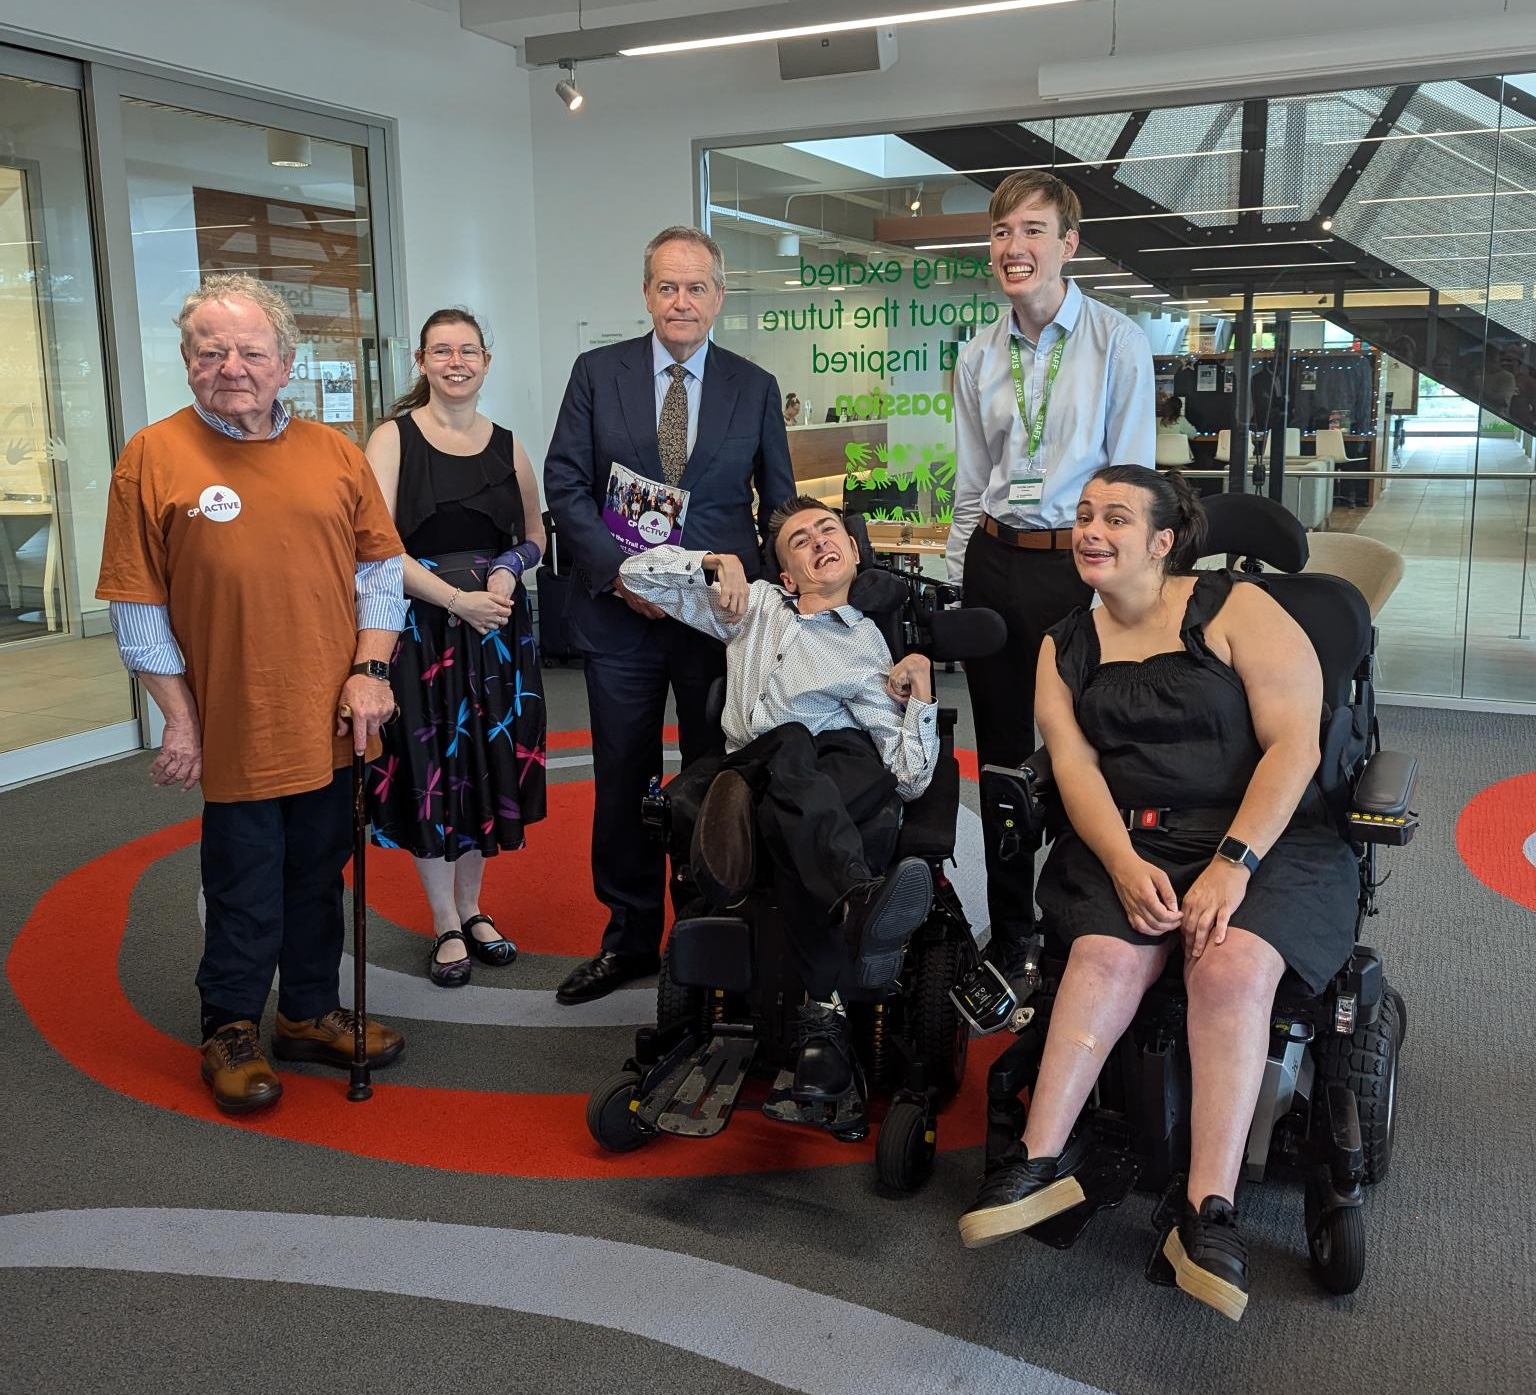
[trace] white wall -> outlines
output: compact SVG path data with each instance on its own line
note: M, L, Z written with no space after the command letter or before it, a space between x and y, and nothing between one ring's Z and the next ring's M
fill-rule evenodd
M203 74L365 113L395 118L399 123L399 153L409 325L414 330L430 311L444 304L467 303L488 318L497 344L483 406L540 450L545 433L537 340L538 306L528 110L529 81L511 48L462 31L456 16L409 0L267 0L241 5L199 0L4 0L0 23L39 34L36 46L45 49L50 36Z

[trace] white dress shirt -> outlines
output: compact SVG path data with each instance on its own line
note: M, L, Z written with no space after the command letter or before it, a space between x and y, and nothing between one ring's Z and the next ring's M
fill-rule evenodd
M896 776L899 796L906 802L918 797L930 783L938 756L937 702L910 700L904 712L884 686L893 660L877 625L850 604L802 617L791 594L766 581L753 581L745 613L733 618L720 607L718 589L705 581L702 552L663 545L626 559L619 570L628 588L669 615L726 643L727 676L722 728L730 752L782 725L798 721L814 735L833 730L862 729L871 736L884 764Z
M1070 527L1082 488L1095 471L1109 464L1155 465L1155 376L1149 342L1142 330L1124 315L1087 297L1070 281L1060 309L1033 345L1019 331L1012 313L980 332L960 350L955 371L956 473L953 513L946 556L950 581L961 582L966 547L984 512L1016 530ZM1020 414L1011 364L1010 337L1018 342L1029 411L1039 411L1053 348L1064 334L1067 338L1049 400L1037 467L1044 486L1038 503L1009 503L1009 485L1014 466L1027 458L1030 432Z

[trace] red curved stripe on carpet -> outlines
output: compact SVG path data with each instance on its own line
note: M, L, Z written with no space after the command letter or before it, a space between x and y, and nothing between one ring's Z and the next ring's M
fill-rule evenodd
M1525 843L1536 831L1536 774L1528 773L1498 782L1481 791L1469 801L1458 819L1455 838L1459 855L1473 875L1496 893L1536 911L1536 868L1525 855Z
M153 1027L137 1013L116 975L134 887L151 864L197 841L198 820L189 820L121 846L63 877L45 892L15 940L5 966L13 991L38 1031L58 1053L90 1078L129 1098L209 1122L383 1160L475 1173L538 1177L682 1176L778 1170L869 1161L873 1145L841 1146L817 1131L774 1124L746 1109L722 1135L705 1142L664 1138L633 1154L606 1155L591 1141L584 1124L585 1095L490 1093L391 1083L410 1070L410 1057L376 1077L376 1096L363 1106L346 1103L344 1074L327 1079L284 1073L285 1096L275 1108L245 1121L219 1114L198 1075L198 1051ZM980 1075L1009 1039L995 1037L973 1053L969 1087L946 1116L938 1138L946 1150L979 1144L984 1136L984 1096ZM75 922L86 907L95 928L90 951L77 953L62 973L57 953L58 926Z

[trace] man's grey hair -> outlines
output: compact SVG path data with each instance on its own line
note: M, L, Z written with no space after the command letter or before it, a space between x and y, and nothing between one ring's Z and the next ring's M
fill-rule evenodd
M645 247L643 269L643 285L648 288L651 284L653 256L660 247L667 243L677 241L690 243L707 251L712 261L711 276L715 288L723 292L726 286L725 265L722 250L715 240L698 228L687 225L678 225L663 229Z
M285 298L269 286L245 273L218 273L204 277L199 288L188 294L175 321L185 344L188 319L204 304L239 297L251 301L263 312L271 325L277 340L279 357L286 360L294 355L299 339L299 332L291 309Z

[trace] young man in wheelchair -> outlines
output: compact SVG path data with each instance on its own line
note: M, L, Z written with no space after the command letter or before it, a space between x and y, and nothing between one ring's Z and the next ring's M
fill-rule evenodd
M857 548L837 512L805 495L780 505L770 520L768 548L780 567L780 584L747 580L738 557L661 546L626 560L620 570L628 589L678 620L722 639L727 645L726 699L722 719L727 751L695 823L691 859L695 883L717 910L743 900L757 875L754 847L766 849L781 886L797 894L804 913L791 916L790 944L808 995L799 1017L794 1093L805 1099L841 1099L856 1087L842 999L850 994L880 995L896 979L906 941L930 913L932 877L920 858L905 858L886 871L895 850L902 803L920 796L932 778L939 748L931 665L919 654L895 664L879 627L848 601L858 566Z
M1070 827L1056 838L1037 895L1047 925L1069 948L1021 1140L990 1165L979 1195L959 1223L964 1244L978 1247L1039 1225L1084 1200L1074 1172L1084 1160L1086 1140L1071 1134L1109 1052L1174 953L1182 953L1192 1085L1191 1163L1179 1218L1158 1241L1180 1287L1235 1320L1247 1302L1247 1251L1236 1227L1235 1192L1266 1061L1275 991L1287 967L1318 993L1351 953L1358 886L1356 857L1337 831L1315 783L1323 678L1307 635L1259 585L1237 584L1227 572L1189 573L1204 531L1204 513L1182 478L1135 467L1109 467L1094 474L1078 505L1073 542L1076 566L1103 605L1076 612L1049 632L1038 663L1036 711Z

